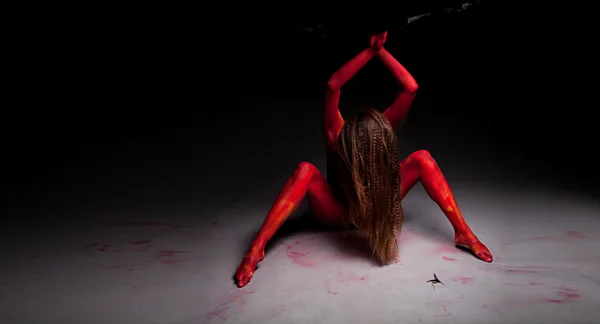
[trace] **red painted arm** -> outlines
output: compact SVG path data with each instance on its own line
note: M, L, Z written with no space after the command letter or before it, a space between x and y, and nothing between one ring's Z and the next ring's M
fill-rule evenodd
M372 48L367 48L336 71L331 77L328 82L328 88L326 96L324 114L324 129L328 146L333 146L344 123L344 121L338 109L341 87L359 71L370 60L377 54Z
M393 74L403 88L401 92L399 93L391 107L387 108L384 113L393 127L397 127L409 111L417 91L418 87L417 83L407 70L384 48L382 48L377 55L382 62L384 63Z

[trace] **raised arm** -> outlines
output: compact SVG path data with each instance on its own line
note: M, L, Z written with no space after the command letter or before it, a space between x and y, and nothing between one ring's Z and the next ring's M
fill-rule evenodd
M402 89L391 106L384 111L384 114L387 118L393 127L397 127L407 114L411 106L417 91L418 87L417 83L407 70L383 47L377 54L379 58L388 68L393 74L402 87Z
M324 130L328 147L332 147L335 143L336 139L342 128L344 121L338 109L341 87L359 71L370 60L378 53L373 47L369 47L361 52L355 57L349 61L336 71L331 77L328 82L328 86L325 103L324 112Z

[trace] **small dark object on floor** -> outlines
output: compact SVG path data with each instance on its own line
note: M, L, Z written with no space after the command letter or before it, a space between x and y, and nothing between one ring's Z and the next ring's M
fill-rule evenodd
M444 285L444 283L440 281L437 277L435 273L433 274L434 278L435 279L428 280L427 283L431 283L431 284L435 291L435 287L434 284L440 283L440 284Z

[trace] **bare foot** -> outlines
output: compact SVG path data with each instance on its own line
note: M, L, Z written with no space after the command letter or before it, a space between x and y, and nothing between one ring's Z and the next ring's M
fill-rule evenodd
M493 261L493 257L491 253L487 247L482 243L478 239L474 234L467 235L468 239L461 235L455 235L455 241L456 245L465 248L469 249L476 257L483 261L490 263Z
M236 283L239 288L246 286L254 275L254 272L258 263L264 259L264 250L259 253L248 252L244 259L243 259L236 272L235 277Z

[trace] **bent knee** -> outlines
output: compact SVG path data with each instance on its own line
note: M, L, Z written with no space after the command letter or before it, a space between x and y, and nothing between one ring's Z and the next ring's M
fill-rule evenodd
M314 174L317 169L312 163L306 162L305 163L304 161L299 163L296 169L295 174L299 176L306 175L310 175Z
M437 167L437 164L435 160L432 156L429 151L425 150L420 150L411 154L411 158L415 160L422 166L427 168L430 167Z
M309 171L313 171L317 169L316 168L312 163L303 161L304 162L300 162L297 167L297 170Z

